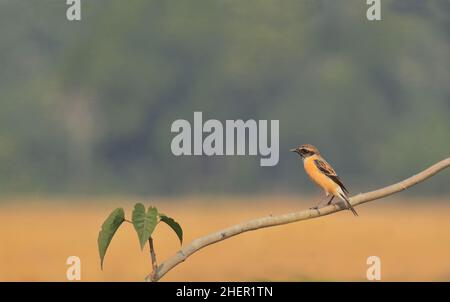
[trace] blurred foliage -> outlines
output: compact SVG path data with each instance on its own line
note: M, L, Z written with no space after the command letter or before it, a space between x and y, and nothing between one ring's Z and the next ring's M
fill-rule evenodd
M199 192L304 192L312 188L300 167L298 160L288 149L305 142L317 145L352 189L360 191L391 183L450 155L450 0L408 0L382 1L382 22L370 22L365 19L366 3L359 0L199 0L187 1L165 0L106 0L82 1L82 22L69 22L65 19L66 1L50 0L3 0L0 4L0 185L2 192L171 194ZM191 120L196 110L204 111L204 119L280 119L280 163L275 167L261 168L257 157L174 157L170 150L172 120L181 118ZM449 174L445 172L413 192L449 192Z

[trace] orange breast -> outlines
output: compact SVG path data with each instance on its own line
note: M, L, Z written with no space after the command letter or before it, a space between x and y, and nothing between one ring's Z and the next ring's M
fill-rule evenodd
M305 170L308 175L313 181L315 183L320 187L325 190L325 191L334 195L336 192L337 187L336 183L329 178L320 171L317 167L314 162L314 160L318 158L316 155L308 157L304 161L304 166Z

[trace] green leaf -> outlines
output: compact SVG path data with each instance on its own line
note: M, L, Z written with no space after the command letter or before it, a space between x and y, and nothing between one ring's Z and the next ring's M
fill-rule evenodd
M132 221L138 236L140 242L141 250L150 237L156 226L158 221L158 210L154 207L149 207L147 213L143 204L139 203L135 205L135 207L132 216Z
M103 269L103 261L108 247L113 237L117 230L123 222L125 218L124 210L121 208L117 208L112 212L102 225L101 229L98 236L98 244L99 252L101 263L101 269Z
M183 231L181 227L174 219L163 214L160 214L159 216L161 220L171 227L172 229L177 235L180 241L180 244L182 244L183 238Z

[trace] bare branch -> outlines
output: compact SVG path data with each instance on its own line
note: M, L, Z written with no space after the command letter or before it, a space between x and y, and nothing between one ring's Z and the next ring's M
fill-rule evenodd
M268 216L255 219L229 227L225 229L194 240L158 266L152 273L151 280L157 281L173 268L187 259L190 255L207 246L227 239L242 233L254 230L315 218L331 214L346 209L345 205L340 203L317 209L313 209L276 216ZM450 166L450 157L437 163L425 170L407 179L392 185L373 191L357 195L350 198L351 204L354 206L385 197L400 192L425 180L431 177L440 171Z

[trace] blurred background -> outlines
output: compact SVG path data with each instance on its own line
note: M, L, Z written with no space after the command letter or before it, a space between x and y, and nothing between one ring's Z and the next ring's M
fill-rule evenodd
M79 254L88 272L84 280L142 280L149 268L145 253L140 253L133 229L121 232L108 251L104 273L99 270L96 242L99 227L113 207L124 206L130 217L133 201L143 201L171 211L184 228L188 240L258 215L297 210L315 203L321 193L307 179L296 156L287 150L303 143L316 144L354 194L399 181L450 155L450 0L382 0L382 21L368 22L366 0L198 0L186 1L164 0L82 0L82 21L68 22L66 16L67 5L61 0L0 0L0 239L0 280L65 280L66 257ZM244 235L252 250L239 255L242 239L234 239L198 254L174 271L171 280L365 280L366 258L378 252L392 263L384 276L389 280L450 280L450 228L450 173L446 171L391 200L361 207L357 222L346 212L335 217ZM259 167L259 156L176 157L171 154L171 123L178 118L193 121L193 111L203 111L203 119L259 119L280 121L280 161L276 167ZM170 232L160 238L162 255L168 256L178 248ZM418 269L420 261L434 262L423 271ZM338 238L343 235L349 240L344 251ZM128 256L129 244L136 244L135 252ZM298 238L309 241L306 251ZM32 228L20 221L26 218ZM329 249L340 251L331 256Z

